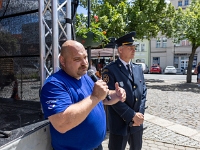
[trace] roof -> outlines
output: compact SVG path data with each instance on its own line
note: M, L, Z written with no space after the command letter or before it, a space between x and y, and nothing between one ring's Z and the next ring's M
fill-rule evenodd
M104 57L108 57L111 56L109 57L113 56L113 50L115 52L115 56L119 55L118 54L117 49L109 48L103 48L101 49L91 49L91 57L99 57L97 56Z

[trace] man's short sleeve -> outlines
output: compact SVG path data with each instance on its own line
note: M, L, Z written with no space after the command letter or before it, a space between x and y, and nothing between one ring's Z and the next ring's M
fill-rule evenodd
M62 82L51 79L53 80L48 81L50 82L46 82L41 91L41 94L40 101L42 105L43 110L45 118L47 118L52 115L65 111L68 107L68 106L72 104L72 102L69 89L65 86Z

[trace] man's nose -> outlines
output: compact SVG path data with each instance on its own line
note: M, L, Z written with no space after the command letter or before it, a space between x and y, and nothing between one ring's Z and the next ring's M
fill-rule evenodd
M86 65L87 63L88 65L88 60L87 59L83 59L82 64Z

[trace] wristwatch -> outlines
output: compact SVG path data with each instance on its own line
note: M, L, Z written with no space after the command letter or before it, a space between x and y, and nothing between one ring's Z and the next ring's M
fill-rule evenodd
M129 127L132 127L134 123L134 121L130 121L129 123Z

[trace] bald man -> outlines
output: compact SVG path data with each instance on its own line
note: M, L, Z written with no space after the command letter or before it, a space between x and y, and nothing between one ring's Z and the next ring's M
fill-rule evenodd
M106 131L106 119L103 104L110 105L114 104L120 101L122 102L126 99L126 95L125 90L119 87L117 82L115 90L109 90L108 87L104 81L100 80L94 83L91 78L87 74L88 66L87 53L85 49L82 44L76 41L70 40L62 44L61 53L59 59L61 65L61 69L57 72L50 76L46 81L41 91L41 96L40 100L43 108L45 118L48 118L50 122L50 130L52 142L52 147L56 150L92 150L99 146L105 137ZM111 97L111 100L109 101L105 99L108 93Z

